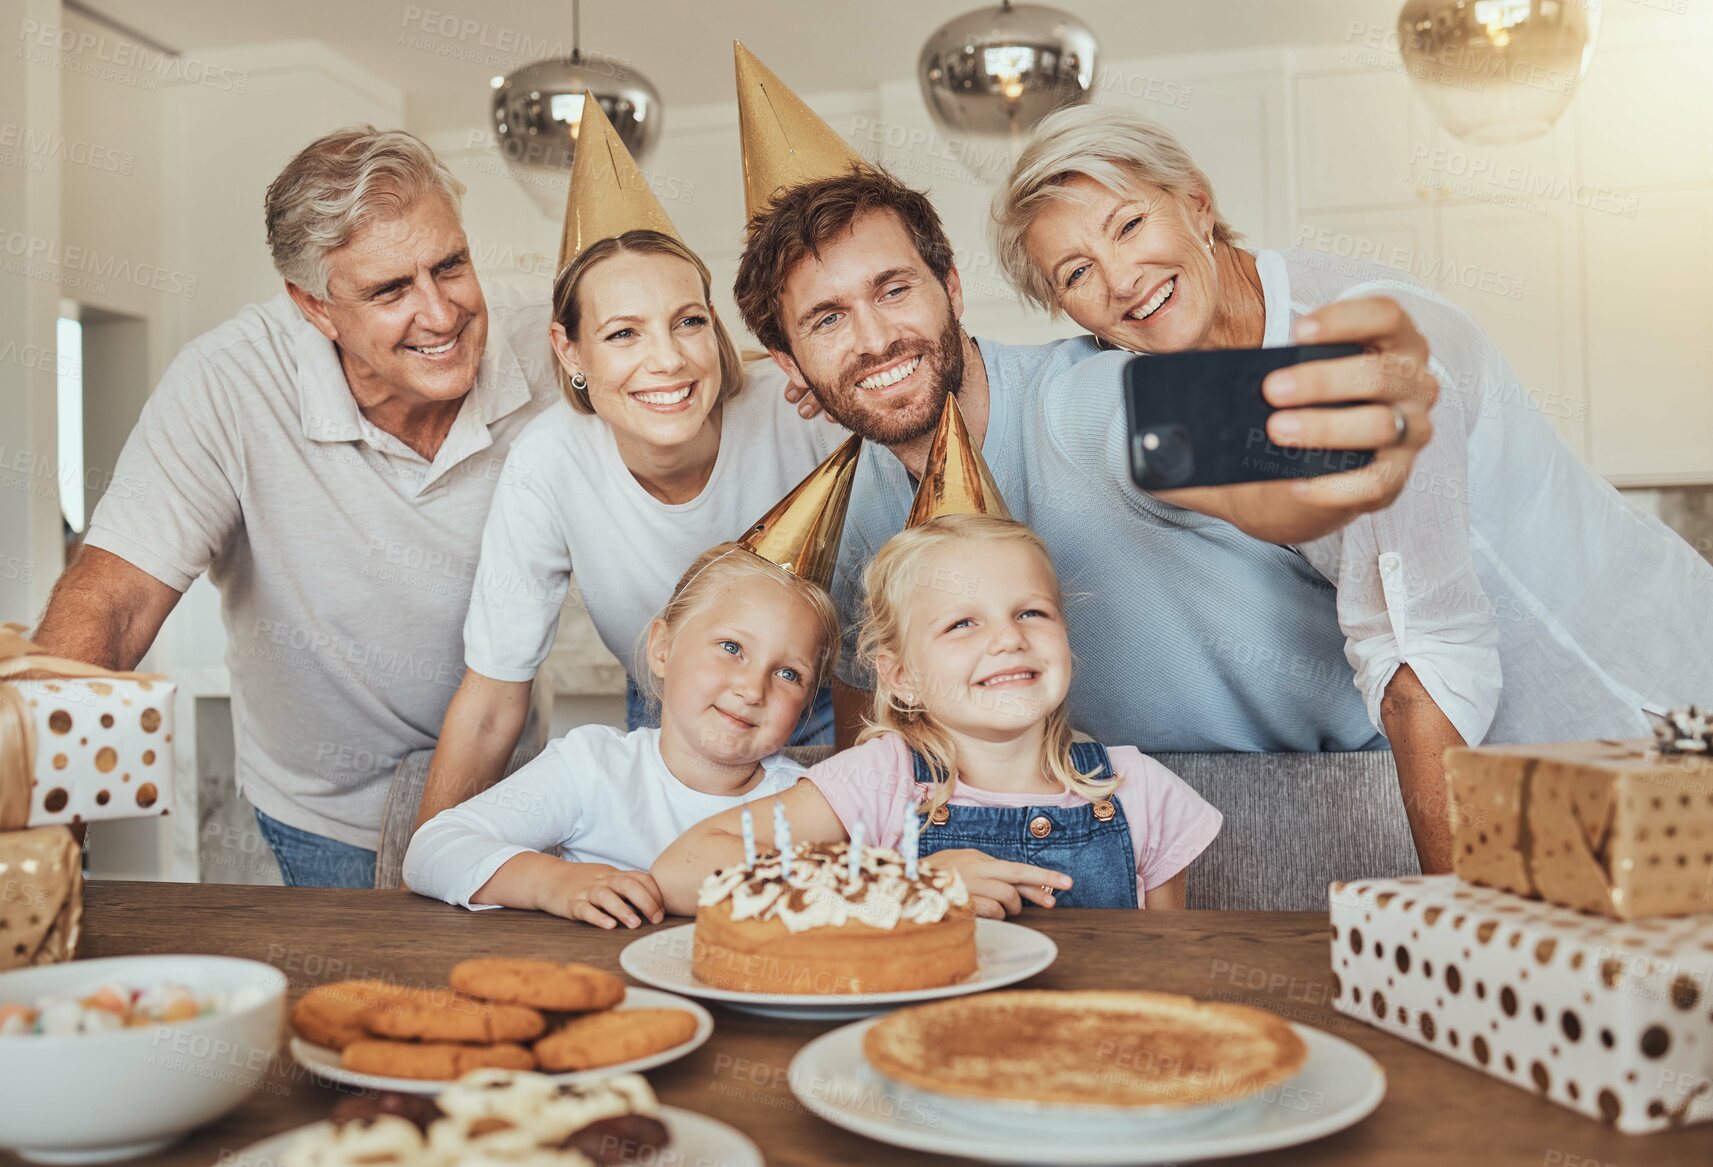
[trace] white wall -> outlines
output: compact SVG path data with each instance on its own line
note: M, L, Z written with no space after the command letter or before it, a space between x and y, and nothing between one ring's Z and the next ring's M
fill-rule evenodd
M60 125L59 79L52 55L35 47L28 30L55 26L59 5L53 0L0 0L0 21L19 32L19 54L0 69L0 130L6 144L0 154L0 357L0 595L0 621L33 622L63 561L57 480L56 371L56 325L62 278L53 250L60 238L60 159L52 144Z
M87 273L64 293L80 305L85 323L83 366L86 517L112 482L117 456L143 404L170 356L173 338L165 333L170 299L186 290L184 274L172 272L166 261L165 214L169 161L165 151L164 99L159 76L147 70L113 68L104 58L118 39L102 26L68 10L60 17L66 32L93 43L87 52L66 54L60 77L62 128L67 145L62 156L62 239L88 256Z

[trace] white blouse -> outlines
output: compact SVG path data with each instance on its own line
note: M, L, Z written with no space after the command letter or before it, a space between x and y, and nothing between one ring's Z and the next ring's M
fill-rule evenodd
M1649 735L1643 711L1713 701L1713 567L1664 524L1634 511L1564 443L1492 341L1472 318L1440 295L1386 268L1297 250L1255 253L1266 306L1265 347L1289 345L1292 320L1335 300L1382 294L1398 300L1428 342L1441 396L1432 412L1435 434L1416 459L1410 482L1391 506L1297 549L1338 588L1337 609L1355 679L1377 729L1384 690L1399 666L1407 663L1467 742L1529 742Z
M850 435L822 417L806 422L784 396L785 377L771 360L748 364L744 392L725 404L719 451L708 481L694 500L668 505L647 492L625 465L611 427L596 415L577 413L561 400L542 412L515 440L493 490L464 628L465 665L486 677L507 682L532 681L554 642L562 609L573 583L603 644L631 671L646 630L691 562L708 547L740 536Z

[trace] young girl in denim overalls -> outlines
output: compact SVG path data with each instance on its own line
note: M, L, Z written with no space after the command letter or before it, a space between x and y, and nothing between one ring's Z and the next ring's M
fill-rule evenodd
M885 544L865 572L868 612L859 649L875 673L874 711L858 745L822 763L779 799L798 841L844 841L859 823L869 844L898 848L907 816L917 817L920 854L960 871L982 915L1015 913L1025 900L1046 907L1171 908L1185 905L1185 869L1219 831L1221 815L1175 775L1132 747L1073 742L1066 704L1072 666L1059 585L1045 548L1034 534L1015 521L982 515L948 515L906 530ZM663 866L699 875L731 859L739 826L734 811L709 819L676 843L655 870L671 899ZM762 847L770 845L771 808L762 801L753 812Z

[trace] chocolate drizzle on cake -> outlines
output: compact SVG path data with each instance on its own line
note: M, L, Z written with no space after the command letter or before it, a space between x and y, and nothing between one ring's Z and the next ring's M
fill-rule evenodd
M709 906L731 898L733 919L780 919L792 933L823 926L840 926L854 919L875 928L891 929L903 920L924 925L942 920L950 907L968 904L968 892L957 872L920 862L916 879L907 878L904 858L892 849L864 847L854 880L849 872L850 843L800 843L794 847L788 865L776 851L758 857L757 862L722 869L709 876L700 889L699 906Z

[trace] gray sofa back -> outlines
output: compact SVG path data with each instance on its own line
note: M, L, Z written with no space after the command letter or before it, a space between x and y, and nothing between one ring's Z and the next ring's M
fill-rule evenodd
M1329 881L1420 874L1390 750L1318 754L1168 753L1154 755L1222 812L1225 821L1219 836L1189 870L1188 903L1191 908L1285 911L1326 911Z

